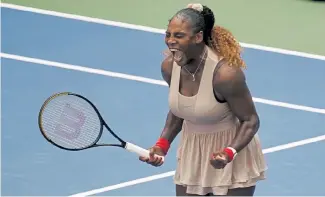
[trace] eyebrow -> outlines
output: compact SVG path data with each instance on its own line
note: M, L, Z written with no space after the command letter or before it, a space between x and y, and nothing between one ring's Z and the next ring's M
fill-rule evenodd
M175 34L180 33L182 34L186 34L186 31L185 33L182 29L181 31L177 31L173 33ZM172 33L170 31L166 30L165 33Z

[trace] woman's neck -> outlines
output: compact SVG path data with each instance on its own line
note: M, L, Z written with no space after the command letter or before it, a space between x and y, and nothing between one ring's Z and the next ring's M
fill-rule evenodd
M206 46L205 44L200 44L192 53L193 55L188 62L186 66L188 70L193 71L195 71L196 70L198 66L203 66L201 65L204 57L207 51Z

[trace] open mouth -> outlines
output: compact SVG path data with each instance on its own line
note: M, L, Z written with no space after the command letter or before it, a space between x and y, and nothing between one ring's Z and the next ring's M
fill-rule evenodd
M174 58L178 61L180 61L182 58L182 52L178 49L171 48L169 49L172 53Z
M179 49L170 48L170 51L174 52L179 51Z
M179 51L178 49L170 48L169 50L171 51L174 56L175 54L175 53Z

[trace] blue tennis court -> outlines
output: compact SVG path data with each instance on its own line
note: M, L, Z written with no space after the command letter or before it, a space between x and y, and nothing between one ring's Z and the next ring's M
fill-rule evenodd
M163 58L162 52L165 48L162 34L148 32L28 12L5 8L1 8L2 14L2 57L1 61L2 81L2 195L11 196L25 195L34 196L46 196L71 195L102 188L102 190L94 191L93 195L149 195L170 196L175 194L171 176L128 186L106 187L175 170L177 139L173 145L166 162L161 168L155 168L138 161L137 156L117 148L100 148L77 152L66 152L47 143L40 134L37 122L38 112L45 99L55 92L68 91L80 93L94 102L108 123L122 138L146 148L151 146L157 139L165 122L168 106L167 100L168 90L166 86L133 80L126 77L112 77L112 74L99 74L50 66L54 62L97 69L102 70L160 80L160 64ZM271 149L266 155L269 168L266 181L260 182L255 195L325 195L323 178L325 174L324 166L325 160L319 153L325 149L325 93L324 89L325 79L325 61L253 49L245 48L244 55L248 68L246 72L249 86L254 97L304 106L314 107L310 110L302 110L257 101L256 105L261 119L260 135L264 149L299 141L314 138L315 142L302 145L292 144L282 150ZM23 57L33 58L37 62L30 61ZM14 55L9 57L3 54Z

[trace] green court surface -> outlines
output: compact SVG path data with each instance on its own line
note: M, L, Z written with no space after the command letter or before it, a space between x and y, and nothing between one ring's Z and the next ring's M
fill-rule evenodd
M161 1L147 0L51 0L4 0L2 2L22 5L68 13L81 15L128 23L148 26L158 28L165 28L168 20L175 12L190 3L195 2L199 2L207 5L214 10L218 24L230 29L241 42L262 45L316 54L325 55L325 27L324 23L325 15L325 3L308 0L200 0L196 1L184 0L165 0Z

